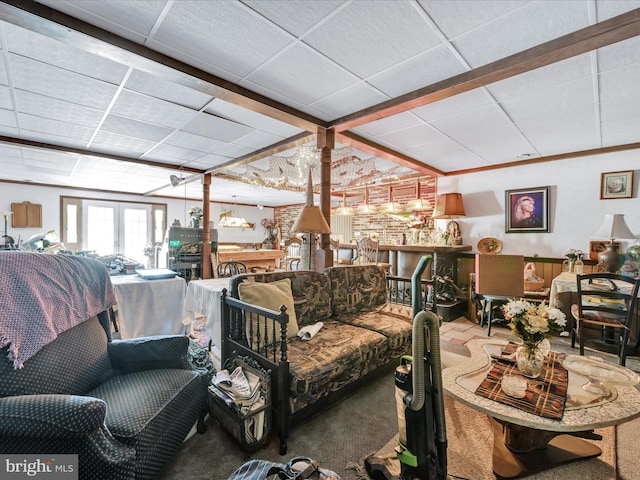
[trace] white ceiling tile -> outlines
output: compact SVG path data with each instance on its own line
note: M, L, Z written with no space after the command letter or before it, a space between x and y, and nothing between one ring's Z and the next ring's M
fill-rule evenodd
M345 89L328 96L318 101L313 103L313 107L323 112L323 118L338 118L361 110L389 99L389 97L383 94L366 83L362 82L350 86Z
M430 122L436 128L443 134L455 141L489 162L496 162L496 145L500 145L502 151L499 158L503 161L511 161L518 153L531 151L531 146L497 106L489 105L471 110L467 110L458 114Z
M345 3L341 0L327 0L319 1L297 0L242 0L242 2L268 19L292 35L299 36L319 22L320 22Z
M377 136L376 139L396 148L406 150L425 143L438 141L443 139L443 135L428 124L422 123L404 129L395 131Z
M486 89L499 101L512 97L516 97L559 84L586 77L591 77L592 73L592 58L590 54L584 54L540 68L488 85Z
M233 141L251 132L250 128L240 124L232 122L216 116L203 113L200 113L181 129L184 131L224 142L228 142Z
M640 0L596 0L596 8L598 20L600 22L640 7Z
M582 108L569 111L558 112L554 115L549 117L537 117L516 123L518 127L542 156L552 155L563 152L569 152L592 149L601 147L599 129L594 120L593 108Z
M601 121L604 127L608 125L619 124L626 124L630 135L637 133L639 127L637 121L640 108L640 95L636 95L613 99L605 104L601 105Z
M173 145L206 153L213 152L220 149L224 146L224 142L199 135L197 135L182 131L178 131L171 135L166 142L168 144Z
M404 112L378 120L372 122L353 129L357 133L362 135L377 136L389 132L398 131L422 123L415 116L408 112Z
M282 138L278 137L266 132L255 130L239 138L232 143L234 143L241 146L250 148L252 150L256 150L264 148L274 144L282 140Z
M106 109L114 95L117 86L40 62L11 54L10 57L13 77L17 88L79 104L98 109Z
M633 38L598 49L598 66L600 72L606 72L631 65L636 65L640 64L640 37L633 37Z
M103 111L74 103L22 90L16 90L15 94L19 111L21 113L48 118L76 125L94 128L97 127L104 114Z
M100 130L106 132L117 133L123 135L155 142L159 142L170 134L172 130L164 127L137 121L132 119L115 115L110 115L104 120Z
M469 110L474 110L480 107L493 103L482 89L476 89L419 107L410 111L416 116L426 121L431 121L453 116Z
M341 69L325 57L302 45L296 45L287 49L280 55L247 76L247 80L267 88L276 88L290 98L302 104L310 104L326 96L343 89L357 82L356 78Z
M12 110L0 109L0 125L5 127L9 127L12 129L17 128L17 122L15 114Z
M191 119L198 115L196 111L173 103L130 91L124 90L119 95L112 108L111 113L137 120L143 121L166 127L176 128L180 127L186 123Z
M594 103L595 93L591 77L584 78L560 84L553 85L543 89L530 90L529 93L505 99L500 103L508 115L515 121L520 121L536 117L551 116L558 112L583 107L591 107L591 111L595 112Z
M287 138L302 132L302 130L282 122L259 113L244 109L238 106L220 99L215 99L204 111L220 117L228 119L234 122L267 132L282 138Z
M435 142L427 143L408 149L405 153L416 158L420 158L425 163L435 168L445 171L458 170L473 167L479 164L486 164L487 162L458 144L448 139L444 139Z
M333 16L330 21L320 25L305 37L304 41L351 72L364 78L382 71L397 63L410 58L438 45L441 41L418 11L418 7L414 3L382 0L374 2L352 2Z
M476 68L551 40L585 27L589 25L587 2L575 1L538 1L529 3L523 7L455 38L452 43L472 67Z
M144 155L145 159L165 162L178 161L179 163L188 162L201 157L205 154L204 153L196 150L179 147L165 143L157 146L148 153Z
M501 17L506 16L530 3L530 0L496 0L488 1L466 0L417 0L448 39L452 38L493 22L499 22Z
M97 151L136 158L154 146L155 142L145 140L102 130L96 136L90 147Z
M367 82L374 86L392 98L411 92L464 72L466 69L458 58L454 56L449 48L439 45L434 48L424 52L368 78Z
M623 67L601 74L599 79L600 97L601 104L605 107L611 103L626 97L640 97L640 64L636 64L628 67Z
M56 0L39 0L39 2L70 15L139 43L143 43L163 9L166 2L155 0L139 0L127 1L124 8L115 8L113 2L98 0L64 1Z
M13 54L28 58L88 77L114 84L119 84L127 71L127 67L123 65L98 55L92 54L82 50L71 47L69 45L9 24L3 24L6 32L8 50Z
M127 89L135 91L145 95L192 109L199 110L214 98L213 97L185 86L160 78L151 75L145 72L134 70L128 79L125 86Z
M31 134L41 133L46 135L74 140L73 144L81 144L86 146L90 139L94 130L80 125L74 125L63 121L26 114L19 114L19 122L21 130L33 132Z
M239 76L245 76L267 60L292 41L291 37L260 16L250 11L237 2L225 0L216 0L214 9L209 2L178 1L174 3L153 37L155 41L168 45L194 58L215 58L215 63Z

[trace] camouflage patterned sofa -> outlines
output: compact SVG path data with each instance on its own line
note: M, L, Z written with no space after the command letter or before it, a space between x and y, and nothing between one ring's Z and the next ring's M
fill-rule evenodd
M252 357L263 367L271 370L272 398L274 425L280 436L280 451L285 454L289 427L339 400L375 374L387 370L404 354L411 353L411 307L388 303L387 279L383 269L375 265L329 267L322 273L311 271L287 271L239 275L232 278L229 295L223 295L223 360L239 355ZM296 337L297 330L320 321L324 325L309 341ZM277 285L287 291L290 282L291 301L285 301L272 289ZM243 295L243 290L257 289L247 302Z

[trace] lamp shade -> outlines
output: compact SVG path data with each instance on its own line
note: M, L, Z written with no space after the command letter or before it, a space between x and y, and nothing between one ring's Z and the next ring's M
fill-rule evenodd
M600 227L592 236L592 238L601 239L610 239L612 243L614 239L631 239L637 237L630 230L625 221L623 214L606 214L603 222Z
M311 169L309 169L309 175L306 196L306 203L290 230L294 233L318 233L327 234L331 233L330 228L319 207L313 205L313 190Z
M453 219L465 217L465 211L462 198L462 194L458 193L446 193L437 196L435 206L432 217L435 219Z

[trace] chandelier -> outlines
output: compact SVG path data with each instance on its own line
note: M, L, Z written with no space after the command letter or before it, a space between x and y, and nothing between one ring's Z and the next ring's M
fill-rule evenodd
M310 169L314 185L319 185L321 181L320 160L320 150L307 145L299 147L293 155L288 157L278 156L270 156L268 169L247 165L243 171L230 171L217 174L219 178L283 190L298 191L304 191L308 181L307 176ZM384 171L378 170L376 166L375 157L362 159L354 155L352 147L346 146L332 150L331 175L331 189L344 189L349 187L366 185L384 179L396 179L412 171L404 167L397 166Z

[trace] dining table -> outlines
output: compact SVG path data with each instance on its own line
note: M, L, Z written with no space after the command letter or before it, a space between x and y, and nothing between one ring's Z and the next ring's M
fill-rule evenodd
M549 296L549 306L560 309L565 314L567 321L567 328L570 331L574 324L574 321L571 312L571 306L577 303L578 299L576 273L564 272L552 279ZM629 344L633 350L640 348L640 309L637 309L634 318L632 319L629 340ZM617 282L621 292L626 293L631 291L629 284L622 282Z
M640 379L636 373L623 367L603 361L594 367L621 376L623 380L607 384L606 393L593 391L588 388L593 380L586 370L574 367L575 364L585 366L594 361L573 355L569 356L552 351L554 361L570 366L562 373L567 378L566 391L566 402L560 415L546 415L542 412L535 413L519 407L520 398L513 398L504 403L505 395L500 396L503 379L494 384L489 396L484 389L491 374L495 374L497 361L502 363L501 354L510 342L506 340L491 338L470 340L466 345L471 353L470 358L442 371L444 393L475 410L485 414L490 418L494 431L493 458L493 471L497 478L504 479L519 478L563 464L601 455L599 446L580 437L594 435L592 430L621 424L640 417L640 391L634 386ZM542 394L541 379L531 379L518 375L514 366L511 371L526 383L524 398L537 398L547 402Z

